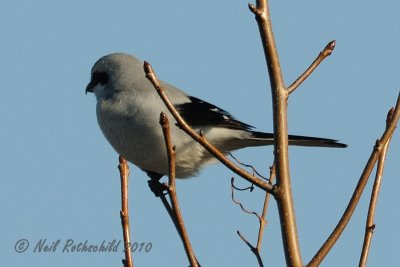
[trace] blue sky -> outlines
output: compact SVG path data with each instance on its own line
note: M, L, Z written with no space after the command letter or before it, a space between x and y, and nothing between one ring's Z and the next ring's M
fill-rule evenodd
M245 1L222 2L208 1L184 3L180 1L5 1L0 4L2 99L0 107L1 132L0 206L2 211L0 248L3 266L118 266L123 256L121 244L118 252L98 253L61 252L68 239L95 245L122 239L119 212L120 206L117 155L102 135L96 123L94 96L84 94L92 65L99 57L112 52L126 52L151 62L159 77L197 97L203 98L229 111L238 118L267 132L272 129L270 89L256 23ZM291 171L300 242L304 261L308 262L336 224L346 205L375 141L383 132L387 110L395 103L400 86L399 72L400 54L398 47L400 39L399 1L384 2L340 1L270 1L273 24L286 84L290 84L312 61L321 49L332 39L338 40L336 50L291 97L289 103L289 128L291 133L334 138L350 145L347 149L290 148ZM202 266L256 266L256 259L235 233L239 229L251 242L256 243L257 219L241 212L230 200L230 178L234 175L219 164L205 169L199 177L176 182L183 215L197 256ZM148 191L146 174L131 165L130 204L132 235L134 241L152 245L151 250L134 254L135 266L188 266L183 248L162 204ZM376 227L368 266L395 266L400 263L398 193L400 185L398 161L400 156L399 133L396 132L390 148L376 218ZM370 183L345 233L321 266L353 266L358 264L371 185ZM263 245L262 256L267 266L284 266L284 261L276 205L272 201ZM247 149L235 153L241 160L252 164L265 174L272 161L272 147ZM256 190L252 193L241 193L236 196L250 209L260 210L264 193ZM34 252L34 247L45 240L50 245L60 239L60 244L54 252ZM16 253L14 244L21 239L27 239L30 245L25 253ZM248 185L237 177L237 185Z

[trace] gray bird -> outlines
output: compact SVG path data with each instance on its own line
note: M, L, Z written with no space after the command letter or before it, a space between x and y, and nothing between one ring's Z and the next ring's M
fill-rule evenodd
M91 71L91 80L86 88L86 92L94 92L97 99L96 111L98 123L106 139L119 154L146 172L151 177L161 177L168 174L168 163L163 134L159 122L160 112L164 111L171 120L171 139L176 148L176 178L185 178L197 175L202 167L217 160L200 145L175 125L176 122L145 75L143 68L143 62L130 55L122 53L114 53L100 58L94 65ZM225 153L246 147L272 145L274 141L273 134L254 131L252 126L239 121L226 111L198 98L190 96L172 85L161 82L167 96L180 114L193 129L197 131L202 130L207 140ZM343 148L347 146L331 139L302 136L289 135L289 144L300 146L331 147Z

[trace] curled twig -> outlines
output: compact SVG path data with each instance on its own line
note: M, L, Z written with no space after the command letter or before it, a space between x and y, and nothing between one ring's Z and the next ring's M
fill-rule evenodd
M251 193L254 189L254 186L252 185L244 188L240 188L234 185L234 184L230 185L232 186L232 188L238 191L245 191L249 190Z
M236 200L234 194L235 188L236 188L234 184L234 179L232 176L231 181L231 198L233 202L237 205L239 205L242 211L248 214L250 214L254 215L259 219L257 220L262 221L262 219L256 212L247 210L243 205L241 202Z
M245 167L253 169L252 170L253 176L257 175L259 177L265 180L269 180L268 179L259 173L255 168L255 167L249 164L247 164L242 162L230 152L227 154L234 159L237 163Z
M238 230L237 233L241 239L245 242L257 259L258 263L260 267L264 266L260 254L261 247L263 236L264 230L267 223L265 218L268 210L269 201L271 193L265 192L265 197L261 216L257 213L253 211L250 211L244 208L243 204L235 199L234 194L234 190L237 190L234 184L234 177L231 180L231 193L232 201L236 204L240 206L243 212L254 215L258 218L259 222L259 227L257 241L257 245L253 246ZM272 185L275 175L275 169L274 164L270 169L270 176L268 180Z

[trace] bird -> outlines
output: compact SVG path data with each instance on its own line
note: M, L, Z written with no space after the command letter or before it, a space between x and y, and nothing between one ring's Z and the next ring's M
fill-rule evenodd
M94 93L97 100L96 113L99 126L105 137L117 153L144 171L150 178L160 178L168 173L168 159L162 129L159 123L160 113L164 112L171 120L170 132L172 141L175 147L176 178L186 178L193 177L199 174L200 170L208 164L218 162L215 158L199 144L178 127L175 120L164 104L151 83L146 77L142 61L131 55L124 53L113 53L104 56L97 60L91 70L91 78L86 88L86 93ZM160 81L168 98L185 121L196 131L201 131L207 140L225 154L247 147L274 145L274 134L256 131L253 126L240 121L226 111L208 102L187 94L179 89L165 82ZM332 139L295 135L288 135L289 145L321 147L343 148L348 146Z

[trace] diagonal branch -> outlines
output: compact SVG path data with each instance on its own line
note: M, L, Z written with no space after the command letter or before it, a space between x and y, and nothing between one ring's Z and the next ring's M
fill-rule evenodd
M354 192L346 209L340 220L335 228L331 234L319 250L312 259L307 265L307 267L311 267L318 266L329 252L340 236L347 225L356 207L364 189L370 175L373 169L385 146L391 137L396 127L398 121L400 117L400 93L397 100L396 106L394 110L393 115L384 133L381 138L377 141L375 145L368 161L362 173Z
M302 75L287 88L289 94L293 93L299 86L299 85L307 79L323 60L327 57L331 55L335 47L335 40L333 40L326 45L324 49L320 52L318 56Z
M145 61L144 64L144 69L146 76L153 85L156 90L164 103L177 122L181 129L184 131L202 146L222 163L231 170L248 181L260 188L273 194L274 194L274 190L273 186L266 182L260 179L240 168L233 163L223 154L214 146L207 141L202 135L195 132L183 119L167 97L162 86L159 81L150 64Z
M167 150L168 161L169 167L169 179L167 187L168 193L172 207L172 210L176 221L175 225L177 226L178 232L182 240L185 250L187 256L191 267L198 267L199 265L197 261L192 247L184 224L182 215L180 209L178 199L176 194L175 179L175 147L172 146L168 119L165 113L162 112L160 115L160 123L162 127L164 137Z
M391 140L391 136L384 146L378 160L378 162L375 179L371 195L370 203L366 222L366 226L364 240L359 265L361 267L365 267L367 262L369 251L370 246L372 238L373 232L375 228L374 218L380 189L381 186L384 167L386 156L389 144ZM387 121L387 127L389 124L392 119L393 114L394 110L392 109L388 112Z
M118 168L120 173L121 185L121 208L120 215L123 232L124 246L125 258L123 261L124 267L133 267L133 263L131 251L130 228L129 220L128 197L128 185L129 169L127 161L121 156L119 156L119 163Z
M241 231L237 231L238 236L242 239L242 240L250 249L253 252L257 259L259 266L260 267L264 267L264 265L259 252L244 236L239 232Z
M189 240L183 236L181 228L182 223L180 222L179 221L173 208L166 198L166 194L161 191L166 190L167 190L169 194L169 190L168 185L164 184L162 184L158 181L156 182L155 182L153 186L160 192L157 196L161 198L160 199L165 208L173 223L175 227L184 246L186 255L187 255L189 262L191 257L186 251L187 245L185 245L185 240ZM199 265L191 265L190 267L197 266ZM197 259L196 260L197 264L198 264ZM175 194L176 196L176 191Z

